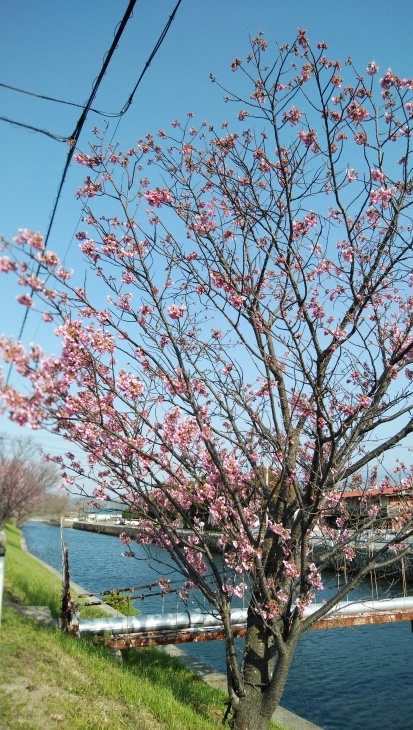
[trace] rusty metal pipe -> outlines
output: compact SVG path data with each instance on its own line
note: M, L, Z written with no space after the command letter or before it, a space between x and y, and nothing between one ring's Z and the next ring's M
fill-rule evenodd
M222 624L219 616L206 613L186 611L187 612L148 615L150 616L127 617L123 616L109 618L81 620L79 624L79 634L84 635L102 635L108 632L112 635L170 631L188 629L211 629ZM404 597L391 599L341 602L330 611L325 618L358 616L364 614L390 612L408 610L413 611L413 597ZM247 609L232 609L231 614L231 625L245 624L247 619ZM310 616L322 607L322 604L312 604L305 609L304 618Z
M110 618L80 620L79 625L79 634L84 635L101 635L110 631L111 635L145 632L197 628L201 627L206 628L222 625L220 617L216 615L206 613L186 611L178 613L157 614L145 616L129 617L122 616ZM246 622L247 616L247 609L233 609L231 613L231 624L242 624Z
M405 609L413 610L413 596L381 600L349 601L341 602L328 612L327 616L331 617L338 614L343 615L353 615L374 612L397 611ZM307 607L304 611L304 617L306 618L312 615L323 606L315 603Z

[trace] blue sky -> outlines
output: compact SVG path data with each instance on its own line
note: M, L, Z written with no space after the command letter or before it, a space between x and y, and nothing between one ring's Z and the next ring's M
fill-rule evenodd
M131 107L116 128L116 137L124 147L131 147L138 137L167 126L172 119L184 117L189 110L197 117L216 124L228 118L231 110L223 103L221 91L208 78L212 72L226 85L234 81L229 65L235 56L245 57L248 52L248 36L263 30L270 45L292 41L298 27L307 29L311 41L324 40L329 46L329 55L343 60L350 55L361 72L372 59L380 66L380 75L390 67L401 76L413 76L411 34L413 10L410 0L401 0L392 7L382 0L371 3L364 0L323 0L279 2L272 0L183 0L164 42L141 84ZM127 0L66 0L14 0L3 7L0 34L0 82L45 95L82 104L87 100L106 53L112 42L115 30L128 5ZM20 227L46 231L68 150L67 146L42 135L0 121L1 137L0 196L0 234L11 239ZM139 0L94 102L94 107L107 112L117 112L122 108L176 4L176 0ZM44 129L63 137L71 134L81 113L80 109L41 100L0 87L1 116ZM62 255L69 247L75 259L78 243L72 239L80 217L80 207L73 194L84 176L85 169L73 164L64 187L48 247ZM17 337L23 317L23 308L14 303L16 292L4 276L0 283L0 331ZM24 335L25 342L42 338L37 314L30 311ZM86 151L92 127L102 124L102 118L90 112L78 145ZM0 432L17 433L5 419L0 419ZM51 448L51 436L37 438ZM117 119L109 122L109 133L115 132Z

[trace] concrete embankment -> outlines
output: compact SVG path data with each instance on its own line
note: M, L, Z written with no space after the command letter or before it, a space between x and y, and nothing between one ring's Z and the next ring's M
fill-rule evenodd
M122 533L124 533L133 538L136 536L138 529L136 526L101 523L95 522L75 521L70 525L65 523L65 527L70 526L74 529L92 532L105 535L118 536Z
M113 524L81 521L74 521L72 522L65 522L64 526L75 529L113 536L118 536L123 533L134 539L139 531L139 526ZM207 542L210 549L214 552L221 552L221 549L218 544L220 533L211 531L204 534L204 538ZM191 531L182 529L179 534L182 534L183 537L191 534Z
M182 662L189 669L201 679L206 682L225 691L227 690L227 681L225 675L214 670L194 657L186 653L176 645L169 645L164 647L160 647L164 652ZM290 730L322 730L322 728L282 707L279 706L273 716L273 720L278 724Z

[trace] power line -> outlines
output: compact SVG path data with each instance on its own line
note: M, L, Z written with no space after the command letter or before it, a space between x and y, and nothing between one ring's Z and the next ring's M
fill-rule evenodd
M69 168L80 133L84 125L88 112L91 108L92 103L111 59L136 3L136 0L131 0L124 16L120 24L110 49L107 54L90 96L77 123L75 130L67 141L71 145L59 185L55 202L52 211L44 242L45 249L48 244L59 201ZM123 116L130 107L133 101L133 98L139 86L153 59L161 46L174 19L182 0L178 1L151 53L126 103L118 116ZM28 318L29 309L27 309L24 315L18 338L20 341ZM8 382L11 370L10 367L7 379ZM37 271L38 274L40 268L40 264Z
M178 0L166 24L153 49L133 89L121 111L116 115L112 115L113 117L118 116L118 121L113 131L109 144L109 147L111 145L115 136L120 123L120 120L130 107L133 101L134 96L151 63L162 44L163 40L164 40L175 17L177 11L182 1L183 0ZM66 248L65 257L68 253L73 240L73 233L71 240Z
M68 142L68 137L59 136L47 130L42 129L31 125L6 118L7 117L0 116L0 121L6 122L13 126L24 128L34 132L43 134L57 141L62 142Z
M83 108L82 114L78 121L75 129L70 138L65 138L71 145L64 168L58 188L57 195L53 207L44 241L45 249L48 244L58 205L66 178L78 139L85 122L88 113L92 108L92 103L111 59L123 32L136 4L136 0L131 0L116 33L114 40L106 56L100 72L94 84L89 98L87 103ZM116 126L115 133L120 122L120 118L128 111L133 101L134 96L152 61L163 42L166 36L178 10L182 0L178 0L176 4L139 77L126 103L119 114L118 124ZM28 317L29 309L26 309L17 339L20 340L24 331ZM7 385L11 376L12 365L10 365L6 381ZM38 273L40 269L40 263L37 272Z
M27 90L4 83L0 81L0 87L20 93L32 96L39 99L83 109L85 108L84 105L75 102L59 99ZM107 117L115 117L120 116L121 112L114 113L106 112L99 110L95 108L91 107L90 110L95 113Z
M113 41L104 61L98 76L93 86L91 93L73 132L69 139L70 148L69 151L58 188L57 195L52 211L44 242L45 249L48 244L57 209L58 204L78 139L95 96L123 32L135 6L137 0L130 0L128 7L118 28ZM26 323L28 316L28 309L26 309L18 337L19 341L21 339ZM40 269L40 264L38 265L37 275ZM7 381L8 381L11 369L9 371Z
M182 1L183 0L178 0L178 1L163 30L156 44L145 65L143 70L138 79L133 90L128 99L121 112L122 115L128 110L132 103L134 95L141 82L149 67L151 62L155 56L163 42L175 17L177 11Z
M7 84L0 82L0 87L15 91L24 94L33 96L40 99L71 106L85 110L91 111L99 115L109 118L120 118L127 112L131 105L135 94L151 63L163 42L175 17L177 11L182 1L178 1L164 28L153 49L132 91L122 109L118 112L105 112L92 107L89 104L85 106L77 103L68 101L26 90ZM70 136L59 136L42 129L23 123L14 120L10 120L4 117L0 117L0 121L8 122L8 123L35 131L46 135L58 141L67 142Z
M130 0L128 7L121 22L120 23L112 44L105 58L104 62L97 78L93 86L91 94L85 107L78 121L71 138L72 145L71 154L68 155L68 162L66 165L67 168L71 160L74 152L74 148L78 140L82 128L83 128L86 118L101 82L106 72L108 66L117 47L119 41L135 6L137 0Z

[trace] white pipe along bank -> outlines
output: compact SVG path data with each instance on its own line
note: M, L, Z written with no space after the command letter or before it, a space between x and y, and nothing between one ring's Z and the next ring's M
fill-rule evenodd
M122 616L109 618L79 620L79 633L83 635L101 635L110 631L112 635L197 628L211 628L222 625L222 621L218 615L187 610L186 612L146 615L131 617ZM395 611L405 609L413 610L413 597L403 597L392 599L341 602L328 612L327 616L361 614L371 612ZM231 625L245 624L247 619L247 609L232 609L231 614ZM307 607L304 611L304 618L309 617L323 606L316 603Z

